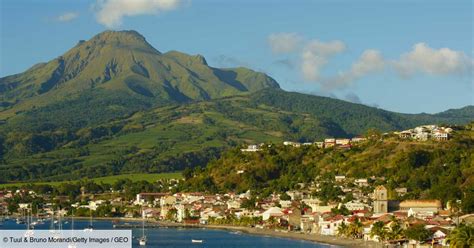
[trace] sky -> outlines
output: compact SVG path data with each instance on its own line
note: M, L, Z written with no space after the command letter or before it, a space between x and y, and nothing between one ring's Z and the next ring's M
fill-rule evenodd
M266 73L278 81L284 90L332 97L398 112L411 113L433 113L474 104L473 2L469 0L446 1L386 0L322 0L318 1L300 0L240 0L236 1L200 0L1 0L0 5L0 77L22 72L37 63L49 61L63 54L80 40L86 40L105 30L136 30L144 36L148 42L161 52L172 50L204 55L208 64L214 67L233 67L242 66Z

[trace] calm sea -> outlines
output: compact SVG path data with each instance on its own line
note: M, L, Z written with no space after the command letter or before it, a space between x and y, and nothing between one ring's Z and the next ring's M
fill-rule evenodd
M147 248L161 248L165 247L182 248L186 247L197 248L240 248L244 247L257 248L281 248L285 247L298 248L317 248L338 247L324 244L280 238L252 235L236 232L206 229L164 228L150 228L145 231L148 238ZM18 224L13 220L5 220L0 227L0 229L26 229L26 225L22 224ZM109 221L93 221L93 225L95 229L113 229L113 224ZM82 220L74 220L74 229L81 230L88 226L89 222ZM35 229L49 229L51 224L48 220L42 224L36 226ZM63 229L71 229L71 220L65 220L62 225ZM132 229L133 237L141 236L141 229ZM201 244L191 242L192 239L204 240ZM134 239L133 247L139 247L137 239Z

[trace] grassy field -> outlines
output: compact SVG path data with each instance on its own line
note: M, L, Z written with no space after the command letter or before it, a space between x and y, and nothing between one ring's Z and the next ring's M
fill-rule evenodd
M181 172L175 172L171 173L167 173L151 174L146 173L128 174L117 175L104 177L94 178L89 179L97 183L106 183L111 184L121 179L129 179L133 181L140 181L144 180L149 182L153 182L160 179L181 179L182 177ZM78 182L80 180L74 180L72 181L65 181L43 182L35 182L30 184L46 184L54 186L67 182L70 183ZM25 185L30 183L26 182L22 183L12 183L0 184L0 188ZM85 180L87 179L82 179Z

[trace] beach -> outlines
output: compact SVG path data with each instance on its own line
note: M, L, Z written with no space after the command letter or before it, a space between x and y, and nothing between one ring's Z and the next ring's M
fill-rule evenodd
M240 226L224 225L215 225L211 224L207 225L195 224L186 224L164 221L150 220L146 220L147 223L152 224L156 224L160 226L174 228L193 228L212 229L225 230L235 232L241 232L246 234L276 237L298 240L302 240L333 245L348 247L364 247L375 248L384 247L381 243L370 241L357 240L333 236L328 236L311 233L305 233L291 232L283 230L265 229ZM98 217L93 220L127 221L136 222L142 221L142 218L112 218L104 217L102 218ZM77 219L88 219L88 217L74 217Z

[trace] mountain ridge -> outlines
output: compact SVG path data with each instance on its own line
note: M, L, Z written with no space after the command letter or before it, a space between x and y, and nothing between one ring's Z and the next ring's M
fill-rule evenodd
M74 47L62 55L46 63L38 64L22 73L0 78L0 101L4 107L0 114L0 118L5 119L5 115L10 116L19 110L24 111L36 107L49 105L52 98L56 100L66 98L77 97L89 89L99 89L122 92L133 98L149 97L147 101L151 104L164 100L174 102L179 102L193 100L204 100L229 95L251 92L267 87L279 88L278 82L262 73L243 68L223 69L209 67L202 55L191 56L183 53L171 52L163 54L148 43L144 37L135 31L106 31L96 35L87 41L80 42ZM253 83L248 79L257 79Z
M328 137L351 137L364 134L372 128L383 132L404 129L424 124L464 124L474 119L474 107L470 106L460 109L453 109L434 114L403 114L331 98L283 91L274 79L265 74L241 67L221 69L209 66L203 55L190 55L177 51L161 52L151 46L144 37L134 31L106 31L78 44L63 55L48 62L35 65L23 73L0 78L0 181L31 180L52 180L135 172L159 172L181 170L187 167L201 166L217 156L224 149L244 144L290 140L305 142Z

